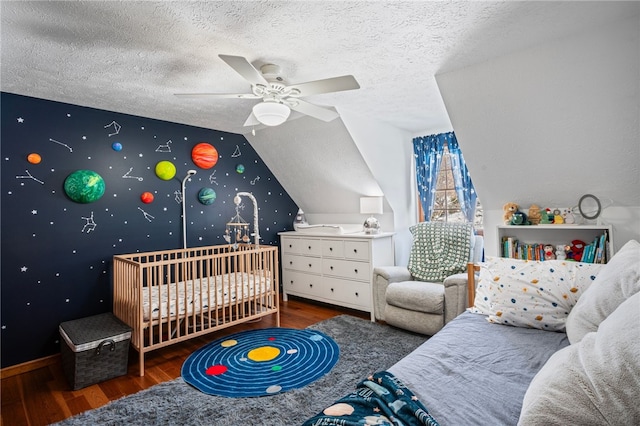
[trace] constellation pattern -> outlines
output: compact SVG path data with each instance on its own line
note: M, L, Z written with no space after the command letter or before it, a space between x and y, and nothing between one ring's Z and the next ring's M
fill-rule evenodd
M65 147L71 152L73 152L73 149L68 145L64 143L58 141L51 138L48 140L50 141Z
M173 142L170 140L168 140L165 145L161 144L156 148L155 152L172 152L171 149L170 144Z
M132 172L133 168L134 167L131 167L128 172L123 175L122 178L135 179L136 179L139 181L143 181L143 177L130 176L129 174Z
M31 173L27 170L24 171L28 174L26 175L17 175L16 178L19 179L31 179L43 185L45 184L45 182L36 178L30 174Z
M216 171L214 170L212 174L209 176L209 180L211 184L215 184L218 185L217 178L215 175Z
M238 145L236 145L236 149L235 150L231 156L232 158L236 158L241 156L242 155L240 149Z
M177 202L175 203L181 204L182 202L182 195L181 191L175 191L174 194L174 200Z
M111 133L107 136L111 137L111 136L119 134L120 128L121 130L121 125L119 125L116 121L112 121L112 122L104 126L104 128L113 127L114 133Z
M156 218L155 217L151 215L142 209L143 208L138 207L138 211L139 209L143 214L144 218L149 222Z
M94 220L93 212L92 210L90 217L80 217L85 220L86 220L86 222L83 227L81 231L84 234L86 230L87 235L89 232L94 231L97 226L97 224Z
M255 185L257 182L258 181L260 180L260 176L256 176L256 178L252 180L250 180L250 184L253 185Z

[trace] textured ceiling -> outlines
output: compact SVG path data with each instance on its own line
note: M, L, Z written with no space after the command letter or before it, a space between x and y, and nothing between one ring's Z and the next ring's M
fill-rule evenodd
M621 7L611 7L611 2L477 2L319 1L119 2L115 1L45 2L1 2L1 87L3 91L231 132L248 133L243 125L255 101L232 99L213 100L176 98L172 93L189 92L249 93L250 85L216 55L221 54L244 56L257 67L267 62L280 65L289 84L348 74L354 75L360 84L360 90L312 96L305 100L322 105L332 105L391 124L415 134L450 130L450 124L433 75L473 64L618 19L638 5L631 2Z

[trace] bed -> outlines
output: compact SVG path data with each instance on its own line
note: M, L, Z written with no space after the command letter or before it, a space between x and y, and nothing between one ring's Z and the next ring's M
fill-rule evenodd
M277 246L224 245L118 255L113 257L113 313L132 328L131 344L139 354L139 375L144 376L144 359L145 353L199 336L269 315L276 314L276 325L280 327L279 308L279 274Z

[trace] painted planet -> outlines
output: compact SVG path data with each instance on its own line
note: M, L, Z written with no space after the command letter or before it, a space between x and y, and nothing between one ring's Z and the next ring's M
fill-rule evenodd
M198 198L199 202L205 205L211 205L215 200L217 195L215 191L211 188L207 187L203 187L199 192L198 194Z
M240 174L244 173L245 169L245 166L242 164L237 164L236 167L236 172Z
M27 157L28 162L32 164L38 164L40 163L42 159L40 155L36 153L30 153Z
M192 160L196 166L205 169L209 169L215 166L217 162L219 157L218 152L215 147L210 144L202 142L204 143L199 143L192 148Z
M150 192L146 192L142 193L140 198L143 203L148 204L152 203L154 201L154 197L152 193Z
M95 202L103 196L105 191L105 184L104 180L99 174L94 171L88 170L77 170L69 175L65 180L64 185L64 190L69 198L76 202L85 204Z
M155 168L155 172L158 177L163 180L170 180L174 178L176 174L176 168L174 164L166 160L164 160L157 163Z
M123 147L121 143L117 142L114 142L112 145L112 149L115 151L121 151Z

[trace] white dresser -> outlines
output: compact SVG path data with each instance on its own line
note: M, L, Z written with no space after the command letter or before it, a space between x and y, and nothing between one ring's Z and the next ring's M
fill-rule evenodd
M375 266L383 266L394 265L394 256L393 233L383 233L369 236L363 233L336 235L317 235L292 231L279 233L281 240L283 299L288 301L288 294L364 311L371 312L371 320L375 321L373 310L372 271Z

